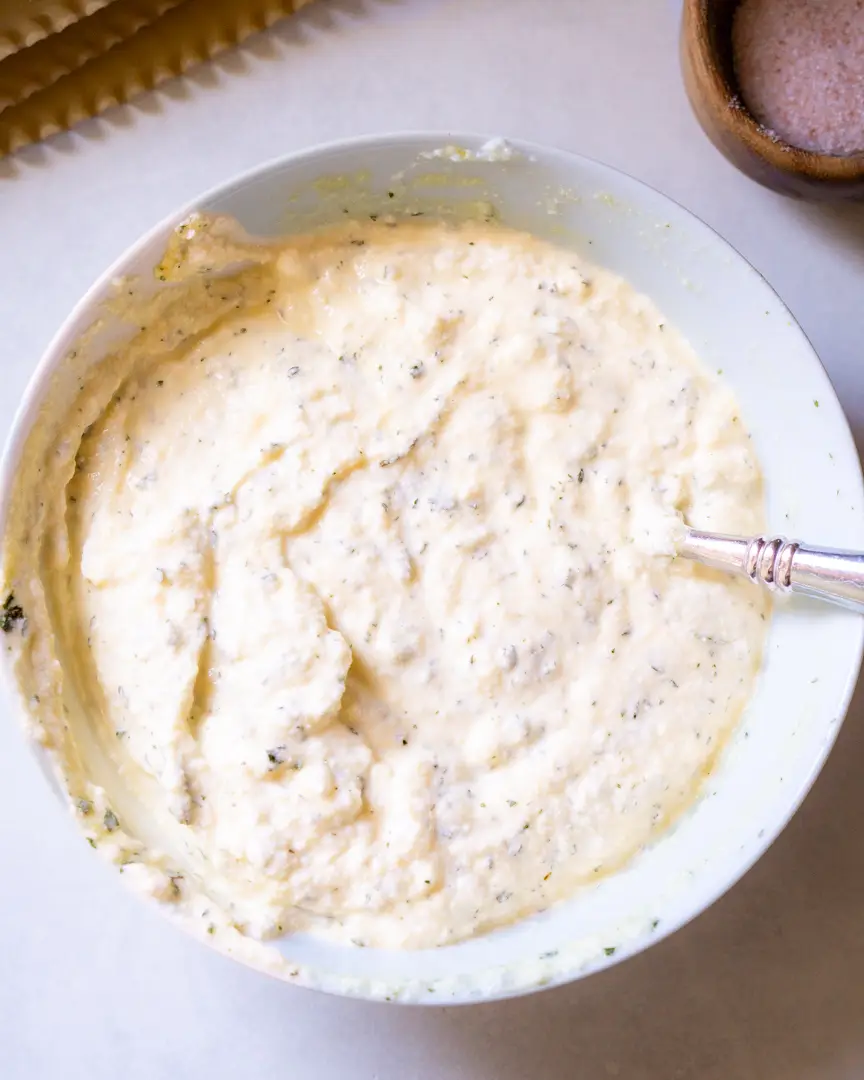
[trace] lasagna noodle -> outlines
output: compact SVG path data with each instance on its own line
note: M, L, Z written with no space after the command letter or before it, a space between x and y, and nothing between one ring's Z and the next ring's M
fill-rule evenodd
M46 37L56 33L107 6L113 0L3 0L0 4L0 60L18 51L29 47Z
M113 0L88 16L0 61L0 154L5 154L74 125L188 70L305 5L309 0L159 0ZM19 32L15 40L24 40Z

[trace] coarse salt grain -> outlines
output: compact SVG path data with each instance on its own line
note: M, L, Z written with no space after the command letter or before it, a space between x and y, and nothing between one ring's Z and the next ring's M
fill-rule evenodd
M837 155L864 151L864 0L743 0L735 13L732 36L736 78L740 93L750 112L771 135L801 149Z

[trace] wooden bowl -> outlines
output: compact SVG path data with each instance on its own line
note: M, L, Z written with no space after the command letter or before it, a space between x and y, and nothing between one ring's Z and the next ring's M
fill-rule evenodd
M747 110L738 91L732 55L732 19L739 0L685 0L680 40L682 68L686 90L695 114L706 134L727 159L754 180L781 193L811 200L847 200L864 198L864 152L846 156L828 155L801 150L769 134Z

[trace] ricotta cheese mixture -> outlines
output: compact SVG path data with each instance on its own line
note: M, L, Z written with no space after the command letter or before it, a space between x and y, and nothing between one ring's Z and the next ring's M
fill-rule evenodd
M13 496L5 550L7 644L37 737L52 751L86 834L140 887L196 918L207 933L238 932L259 939L301 930L360 945L411 948L450 944L540 911L617 868L655 838L692 802L753 689L766 631L767 600L753 586L673 558L683 515L695 527L751 535L764 525L760 471L733 397L643 295L572 252L494 225L372 219L270 245L244 240L228 222L195 218L179 228L157 276L165 282L134 310L135 333L95 366L69 355L60 410L45 410L34 428Z

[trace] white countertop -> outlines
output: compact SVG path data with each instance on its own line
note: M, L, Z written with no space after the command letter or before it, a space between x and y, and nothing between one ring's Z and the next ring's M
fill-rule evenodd
M859 693L827 768L793 824L747 878L703 917L645 954L579 984L518 1001L459 1009L417 1009L368 1005L302 992L242 968L189 940L123 889L119 878L93 857L51 796L10 717L0 723L0 1074L3 1080L161 1080L167 1078L333 1080L505 1080L621 1077L627 1080L836 1080L864 1076L864 696ZM487 131L566 146L620 167L677 199L719 230L772 282L803 325L827 367L862 445L864 435L864 208L825 209L789 202L746 181L709 146L689 112L677 70L677 2L664 0L325 0L181 82L0 163L0 293L2 304L0 427L4 438L17 400L48 339L90 282L146 228L205 188L268 158L314 143L365 132L425 128Z

